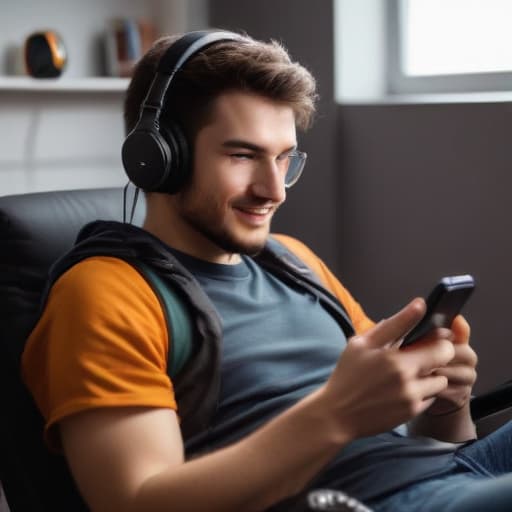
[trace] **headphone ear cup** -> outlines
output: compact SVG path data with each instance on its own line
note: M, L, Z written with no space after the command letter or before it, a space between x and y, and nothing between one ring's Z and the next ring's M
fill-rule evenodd
M141 129L136 128L128 135L123 144L122 149L122 157L123 165L128 176L134 185L146 191L158 191L166 181L171 163L171 151L165 139L158 131Z
M158 192L165 192L171 194L177 193L189 178L191 171L191 157L189 145L186 137L183 131L177 123L167 120L160 125L160 134L164 139L170 150L169 170L166 174L166 178L158 188Z

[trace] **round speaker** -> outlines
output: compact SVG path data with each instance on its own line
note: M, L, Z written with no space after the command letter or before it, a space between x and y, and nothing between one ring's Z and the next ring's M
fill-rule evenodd
M61 75L67 63L67 56L65 47L63 41L56 32L50 30L33 33L26 38L24 45L25 62L27 73L31 76L37 78L55 78Z

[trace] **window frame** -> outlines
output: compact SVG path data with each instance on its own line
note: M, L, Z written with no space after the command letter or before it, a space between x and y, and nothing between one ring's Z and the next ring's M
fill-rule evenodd
M405 74L402 69L403 34L402 29L402 0L388 0L386 13L387 39L387 89L389 94L424 94L447 93L482 92L497 91L512 91L512 72L494 72L472 73L441 75L411 76Z

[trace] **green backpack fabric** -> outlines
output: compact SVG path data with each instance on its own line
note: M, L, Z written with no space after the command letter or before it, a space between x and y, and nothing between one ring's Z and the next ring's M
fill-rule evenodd
M169 338L168 371L168 375L172 378L176 376L188 360L192 352L192 346L193 340L192 336L193 330L190 314L183 301L176 291L171 287L167 285L161 277L147 265L143 264L138 264L147 280L150 283L160 302L164 313L167 325Z

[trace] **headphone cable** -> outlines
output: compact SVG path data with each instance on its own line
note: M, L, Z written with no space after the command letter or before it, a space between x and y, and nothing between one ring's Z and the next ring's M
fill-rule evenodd
M133 220L138 199L140 187L135 187L135 189L130 215L129 224L132 224ZM126 223L127 195L128 189L131 182L132 181L128 181L124 187L123 192L123 223Z

